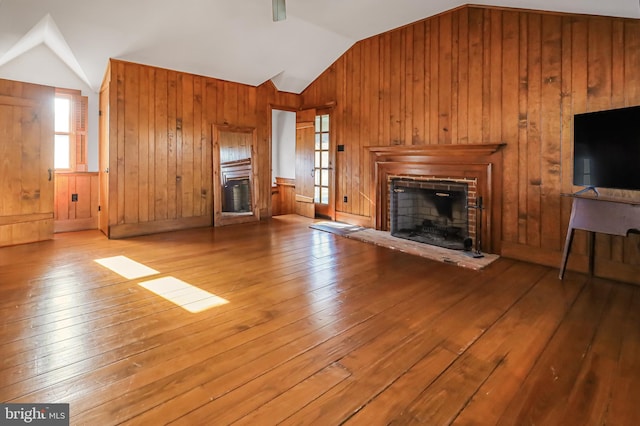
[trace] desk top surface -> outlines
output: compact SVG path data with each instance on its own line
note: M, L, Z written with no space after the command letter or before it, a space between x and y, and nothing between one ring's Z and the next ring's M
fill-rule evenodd
M627 204L634 205L640 205L640 200L636 199L625 198L621 198L605 196L597 196L594 194L581 194L565 193L561 193L561 196L575 198L590 200L608 202Z

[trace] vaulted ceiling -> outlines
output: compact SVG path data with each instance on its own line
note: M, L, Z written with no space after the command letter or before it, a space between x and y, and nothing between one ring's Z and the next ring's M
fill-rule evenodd
M270 80L282 91L300 93L333 62L357 41L468 3L457 0L287 0L287 20L280 22L272 22L271 0L108 0L0 0L0 76L27 55L32 55L22 65L37 69L37 73L45 73L60 65L94 91L99 88L109 58L115 58L253 85ZM478 0L474 4L636 18L640 17L639 0Z

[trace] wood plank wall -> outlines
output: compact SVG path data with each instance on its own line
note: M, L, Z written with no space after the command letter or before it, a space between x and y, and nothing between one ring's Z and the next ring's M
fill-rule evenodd
M98 225L98 195L99 189L97 172L80 172L76 173L55 173L54 232L65 232L92 229L97 229ZM72 194L77 194L77 201L72 201Z
M213 213L212 178L212 124L257 128L258 138L258 166L266 178L260 180L259 207L262 215L268 216L270 212L270 103L295 108L299 105L299 95L278 92L270 82L256 87L116 60L111 60L110 75L105 82L109 99L109 221L111 238L212 224Z
M502 247L503 255L554 266L558 266L570 211L570 200L559 195L577 190L572 185L572 114L640 104L640 21L635 20L465 6L429 19L361 41L352 47L303 92L303 106L336 101L332 118L337 144L345 144L345 151L337 153L336 188L336 211L349 215L370 216L368 168L363 147L368 146L485 143L505 142L504 157ZM640 240L636 234L626 238L598 235L596 246L596 274L632 282L640 282ZM585 234L578 232L569 268L585 271L587 266ZM619 191L609 195L638 198L638 193Z
M279 177L276 177L276 181L275 185L272 185L272 215L274 216L279 215L294 214L296 205L295 198L295 179Z

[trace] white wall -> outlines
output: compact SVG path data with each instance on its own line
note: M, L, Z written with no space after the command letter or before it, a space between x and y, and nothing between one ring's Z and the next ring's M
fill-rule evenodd
M99 94L84 82L45 45L39 45L4 65L0 69L0 78L61 88L81 90L83 96L88 96L88 133L87 137L88 143L88 171L98 171L98 106ZM105 62L105 72L107 65Z
M288 178L295 179L295 153L296 131L296 116L295 112L276 110L272 110L272 180L274 183L276 177Z

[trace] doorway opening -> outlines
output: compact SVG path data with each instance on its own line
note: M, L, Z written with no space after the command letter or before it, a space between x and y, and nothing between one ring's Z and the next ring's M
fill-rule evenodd
M272 111L272 124L271 128L272 138L271 184L272 216L295 213L296 150L296 112L274 108Z
M320 217L332 220L335 218L335 203L332 196L334 183L333 170L334 154L332 150L332 140L330 124L330 108L317 109L292 110L280 109L272 107L272 152L271 156L272 202L272 216L294 213L307 217Z

